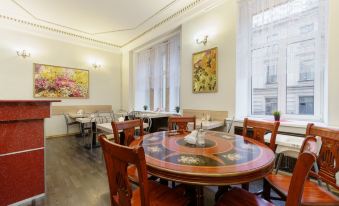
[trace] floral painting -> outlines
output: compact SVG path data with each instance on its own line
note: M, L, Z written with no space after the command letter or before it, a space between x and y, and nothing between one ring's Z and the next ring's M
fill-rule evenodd
M34 97L37 98L89 98L89 71L87 70L67 68L65 67L55 66L39 64L34 64Z
M217 90L217 48L214 48L210 49L193 54L192 62L193 64L193 93L203 93L216 92Z

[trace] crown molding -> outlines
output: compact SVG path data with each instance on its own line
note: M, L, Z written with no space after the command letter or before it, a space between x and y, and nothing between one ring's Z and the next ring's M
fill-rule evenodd
M179 16L184 14L195 7L199 4L205 0L196 0L192 2L183 7L177 11L158 22L131 39L124 43L120 45L111 42L99 40L94 38L68 31L62 29L31 22L31 21L21 19L0 14L0 19L6 20L7 21L11 23L18 24L31 27L35 29L39 29L58 34L71 37L76 39L83 40L108 47L121 49L122 48L133 42L143 36L151 32L156 29L175 18Z
M15 0L11 0L12 2L13 3L30 16L34 19L45 23L60 27L66 29L73 30L71 31L79 32L83 34L90 35L97 35L113 33L125 31L129 31L137 29L144 24L165 10L174 4L177 0L174 0L167 4L163 7L150 16L148 17L140 23L135 26L127 28L115 29L116 30L103 31L91 33L92 32L85 31L72 27L53 22L36 16L30 11L22 5Z
M116 48L121 48L121 46L113 43L99 40L74 33L66 31L48 26L35 23L29 21L16 18L5 15L0 14L0 19L3 19L11 22L20 24L32 27L39 29L47 30L48 31L61 34L63 35L72 37L84 40L95 43Z

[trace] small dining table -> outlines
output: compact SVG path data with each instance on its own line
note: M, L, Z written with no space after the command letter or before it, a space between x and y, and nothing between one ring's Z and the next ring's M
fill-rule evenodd
M272 150L265 145L247 137L220 132L210 131L204 132L205 143L203 146L193 145L186 142L184 138L188 133L181 134L173 132L158 132L148 134L133 142L131 146L141 145L144 149L148 173L155 176L168 180L187 184L194 185L196 189L196 193L197 205L203 205L203 186L222 186L231 185L249 182L262 178L271 172L273 168L275 156Z

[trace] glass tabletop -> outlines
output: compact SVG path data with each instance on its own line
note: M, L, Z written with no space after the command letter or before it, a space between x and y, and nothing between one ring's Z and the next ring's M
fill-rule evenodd
M243 136L233 135L221 132L207 131L205 134L205 145L201 146L193 145L186 142L183 138L188 134L181 134L171 135L167 132L161 132L153 133L144 136L141 146L144 148L146 161L147 165L151 167L176 173L195 175L216 176L227 176L255 171L273 163L274 159L274 153L265 145Z

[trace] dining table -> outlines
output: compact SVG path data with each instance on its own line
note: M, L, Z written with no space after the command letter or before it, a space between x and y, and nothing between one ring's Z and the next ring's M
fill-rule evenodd
M264 177L273 170L275 155L269 147L248 137L221 132L211 131L206 131L201 134L205 141L204 145L189 144L184 137L190 134L164 131L148 134L134 141L131 146L142 146L144 149L148 173L166 180L192 185L195 187L196 205L203 205L203 186L223 186L239 184L253 181Z

